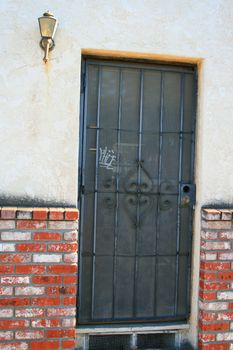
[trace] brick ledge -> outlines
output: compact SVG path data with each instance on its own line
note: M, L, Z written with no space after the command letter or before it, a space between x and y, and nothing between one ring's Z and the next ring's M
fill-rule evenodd
M11 219L12 220L16 219L25 220L50 220L58 221L56 220L74 221L78 220L79 216L79 212L77 208L54 208L48 207L40 208L32 207L34 208L24 207L0 207L0 220L7 220Z

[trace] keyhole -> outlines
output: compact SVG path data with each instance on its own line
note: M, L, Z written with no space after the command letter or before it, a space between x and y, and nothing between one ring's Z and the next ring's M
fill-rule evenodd
M190 187L188 185L184 185L183 188L183 192L188 193L190 192Z

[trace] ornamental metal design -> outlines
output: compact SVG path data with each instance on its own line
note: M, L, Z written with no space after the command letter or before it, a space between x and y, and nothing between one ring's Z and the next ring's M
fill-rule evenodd
M78 324L100 324L146 322L170 322L186 321L189 314L190 290L190 275L193 207L195 200L194 167L196 76L195 67L187 66L132 63L91 60L84 61L84 68L81 99L82 109L80 144L80 170L79 174L80 188L79 194L80 222L79 300Z

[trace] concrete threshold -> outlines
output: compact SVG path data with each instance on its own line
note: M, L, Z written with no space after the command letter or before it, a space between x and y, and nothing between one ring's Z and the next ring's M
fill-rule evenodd
M103 335L112 334L140 334L163 333L172 333L180 331L189 329L190 325L186 323L187 324L180 324L176 323L178 324L169 325L165 324L155 325L150 325L140 324L136 326L107 326L109 327L103 326L91 326L93 327L78 326L76 330L76 334L91 335L99 334Z

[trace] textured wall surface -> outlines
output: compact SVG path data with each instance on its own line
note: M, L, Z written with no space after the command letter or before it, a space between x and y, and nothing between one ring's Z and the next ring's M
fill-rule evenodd
M202 212L201 252L199 304L199 350L233 350L233 257L233 229L232 218L233 210L224 210L204 209Z
M40 1L22 0L2 0L0 5L1 55L0 77L1 81L0 99L1 103L1 143L0 161L1 165L0 180L1 195L6 197L31 198L43 201L63 202L75 206L77 198L77 160L79 105L79 85L81 49L90 48L139 52L146 52L154 54L199 57L204 59L199 75L198 141L197 160L197 171L199 186L198 199L201 203L212 202L231 202L233 193L233 169L231 157L233 151L232 136L233 121L232 117L233 101L232 67L233 49L232 43L233 37L233 8L231 0L208 0L204 1L180 0L146 0L97 1L93 0L44 0ZM42 62L43 53L39 46L40 37L37 20L47 8L53 11L60 23L56 37L56 48L51 54L51 62L46 66Z
M75 349L76 304L77 276L77 224L78 214L77 210L66 209L10 208L0 208L0 285L0 350L32 350Z

